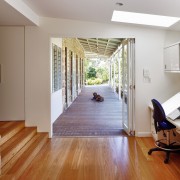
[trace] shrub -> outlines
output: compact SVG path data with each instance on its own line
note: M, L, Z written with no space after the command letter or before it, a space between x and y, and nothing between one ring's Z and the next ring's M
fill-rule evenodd
M94 84L102 84L103 80L99 78L96 78Z
M93 85L93 80L89 79L87 81L88 86L89 85Z
M90 85L102 84L103 80L99 78L92 78L87 80L87 84Z

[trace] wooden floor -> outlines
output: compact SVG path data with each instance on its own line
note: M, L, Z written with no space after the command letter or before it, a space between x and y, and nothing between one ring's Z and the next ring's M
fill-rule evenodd
M111 88L107 85L102 85L98 86L86 86L80 94L67 110L57 119L53 125L53 134L56 136L101 136L122 135L122 102L118 100L118 97L113 93ZM104 102L99 102L91 100L93 91L99 94L105 98Z
M90 180L160 180L180 180L180 154L171 154L169 164L164 164L163 160L166 155L162 152L154 152L151 156L147 154L149 148L154 147L154 142L152 138L138 138L121 136L123 137L85 138L69 138L53 137L47 144L39 154L32 162L30 166L24 172L20 179L23 180Z
M41 150L43 147L47 145L48 137L48 133L37 132L37 128L35 127L25 127L25 121L0 121L0 179L7 180L15 180L19 178L27 167L29 166L31 162Z

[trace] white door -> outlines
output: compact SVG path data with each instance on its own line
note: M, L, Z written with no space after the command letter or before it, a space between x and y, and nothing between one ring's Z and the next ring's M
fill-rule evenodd
M134 124L135 118L134 109L135 101L134 97L135 85L135 69L134 71L135 63L135 39L126 39L123 44L122 49L122 92L123 98L122 96L123 101L122 102L123 122L123 127L127 134L130 135L134 135L135 131L135 122Z

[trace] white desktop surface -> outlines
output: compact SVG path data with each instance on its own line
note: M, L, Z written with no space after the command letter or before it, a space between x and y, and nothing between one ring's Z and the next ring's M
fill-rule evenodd
M176 94L172 97L163 103L162 106L164 109L166 115L167 115L173 111L177 108L180 107L180 92ZM180 119L174 120L174 121L168 118L167 119L167 120L176 126L178 134L179 132L180 134ZM150 109L153 110L152 102L149 106Z
M167 115L173 111L177 108L180 107L180 92L178 93L163 103L162 106L164 109L166 115ZM168 121L175 125L178 130L176 131L180 131L180 119L174 120L174 121L169 119L168 117L167 119Z
M180 107L180 92L178 93L163 103L162 105L164 109L166 115L167 115L173 111L177 108Z
M180 119L179 119L172 121L171 119L167 118L168 121L176 126L178 134L179 132L180 134Z

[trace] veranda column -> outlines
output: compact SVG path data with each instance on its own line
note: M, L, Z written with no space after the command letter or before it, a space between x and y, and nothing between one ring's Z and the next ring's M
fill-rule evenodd
M108 62L110 62L109 65L109 86L112 87L112 69L111 60Z
M116 91L115 80L115 58L113 56L113 66L114 64L113 68L114 66L114 72L113 83L113 87L114 93Z
M121 85L120 80L121 80L120 75L120 55L121 55L119 50L118 55L118 96L120 100L121 98L121 88L120 83Z

